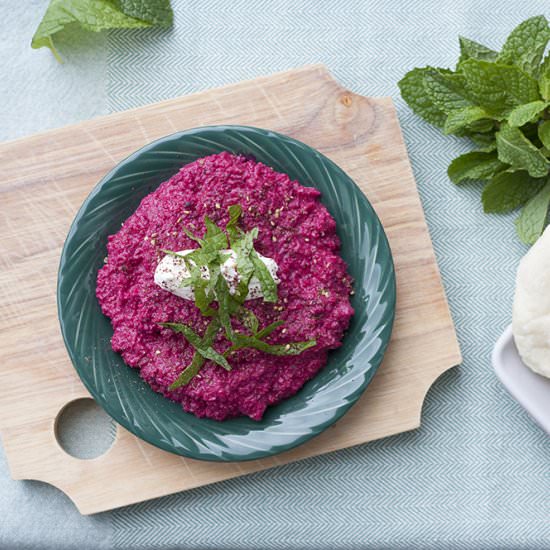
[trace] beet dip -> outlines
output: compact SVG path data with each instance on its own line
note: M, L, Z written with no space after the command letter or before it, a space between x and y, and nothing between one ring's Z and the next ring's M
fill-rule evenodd
M320 192L313 188L304 187L286 175L245 157L224 152L189 163L155 191L144 198L134 214L127 219L118 233L109 237L107 261L98 274L96 294L104 314L110 318L114 332L111 342L113 350L121 354L127 364L140 370L141 377L156 391L181 404L183 409L198 416L221 420L241 415L260 421L267 407L293 395L327 363L327 351L339 347L353 312L350 302L351 279L339 254L340 243L335 231L335 221L319 201ZM239 203L243 210L240 225L246 232L258 226L259 234L254 246L259 253L275 260L278 265L278 304L266 303L260 298L246 302L246 307L257 315L261 327L280 319L285 323L268 337L269 343L278 344L315 339L318 345L296 356L275 356L253 349L242 349L231 355L231 372L209 361L188 385L169 391L169 386L192 360L194 349L182 336L159 326L160 322L184 322L202 336L209 319L203 316L193 302L171 294L154 283L154 273L164 249L178 251L198 246L182 230L184 226L200 237L205 233L204 216L208 216L221 228L228 222L227 207ZM212 347L222 354L230 345L221 331Z

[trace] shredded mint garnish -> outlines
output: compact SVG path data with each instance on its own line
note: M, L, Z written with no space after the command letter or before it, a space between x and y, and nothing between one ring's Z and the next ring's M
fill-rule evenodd
M255 276L260 283L264 301L274 303L278 300L276 282L254 248L254 242L258 235L258 227L244 233L238 226L242 210L241 205L233 205L228 208L229 220L224 231L206 216L204 220L206 231L201 239L185 228L184 233L200 246L186 255L168 250L162 252L182 259L190 274L181 284L194 288L195 304L204 316L212 318L202 338L191 327L179 322L166 322L159 325L181 334L196 349L192 360L168 389L174 390L189 383L200 371L207 359L230 371L231 367L227 359L233 352L245 348L253 348L272 355L297 355L317 344L315 340L273 345L264 340L284 323L278 320L260 329L258 317L244 306L251 279ZM233 294L221 271L221 266L227 260L229 247L235 253L239 281ZM224 354L219 354L212 345L221 330L232 345ZM244 334L232 325L236 320L248 331Z
M550 36L550 28L545 16L537 16L524 21L513 30L499 52L460 36L460 57L454 71L435 67L416 68L407 73L399 83L401 94L412 110L445 133L470 138L478 148L453 160L448 170L449 179L457 184L472 180L488 181L482 196L484 212L497 213L523 208L515 227L522 242L533 244L547 225L550 205L548 187L544 186L550 179L550 52L543 58Z

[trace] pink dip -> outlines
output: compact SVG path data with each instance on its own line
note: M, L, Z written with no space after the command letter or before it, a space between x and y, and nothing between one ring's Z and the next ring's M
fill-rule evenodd
M197 416L221 420L241 415L260 420L267 407L293 395L327 363L327 351L339 347L353 312L349 300L351 281L344 262L338 254L340 242L335 232L335 221L319 201L319 190L302 186L285 175L245 157L224 152L189 163L151 194L145 197L136 211L126 220L118 233L109 237L107 262L98 274L96 293L102 310L111 320L114 332L111 342L114 351L119 352L127 364L140 370L141 377L156 391L182 404L183 408ZM185 226L201 237L204 233L203 216L207 215L223 228L228 220L227 206L241 203L243 210L240 226L246 231L258 226L260 235L254 246L260 253L275 260L278 265L278 304L267 304L260 298L245 303L259 317L260 328L280 318L285 323L268 338L272 344L316 339L317 345L297 356L275 356L251 349L242 350L231 356L231 373L209 361L189 384L174 391L167 389L191 360L194 350L182 336L158 326L160 322L185 322L202 334L208 322L192 302L176 296L155 285L153 277L158 261L164 256L160 249L179 250L197 247L181 229ZM230 345L221 333L213 346L221 353Z

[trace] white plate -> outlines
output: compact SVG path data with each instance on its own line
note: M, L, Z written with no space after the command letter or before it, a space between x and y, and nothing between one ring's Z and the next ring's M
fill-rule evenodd
M510 325L504 332L496 343L492 355L492 363L498 377L510 393L527 411L534 420L550 435L550 380L531 371L522 361L517 350Z

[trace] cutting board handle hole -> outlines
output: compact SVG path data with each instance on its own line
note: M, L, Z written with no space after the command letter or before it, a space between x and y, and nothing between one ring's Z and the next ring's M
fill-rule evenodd
M90 398L80 398L70 402L63 407L58 414L55 421L55 436L62 449L71 456L81 459L93 459L105 454L111 447L116 437L117 427L113 420Z

